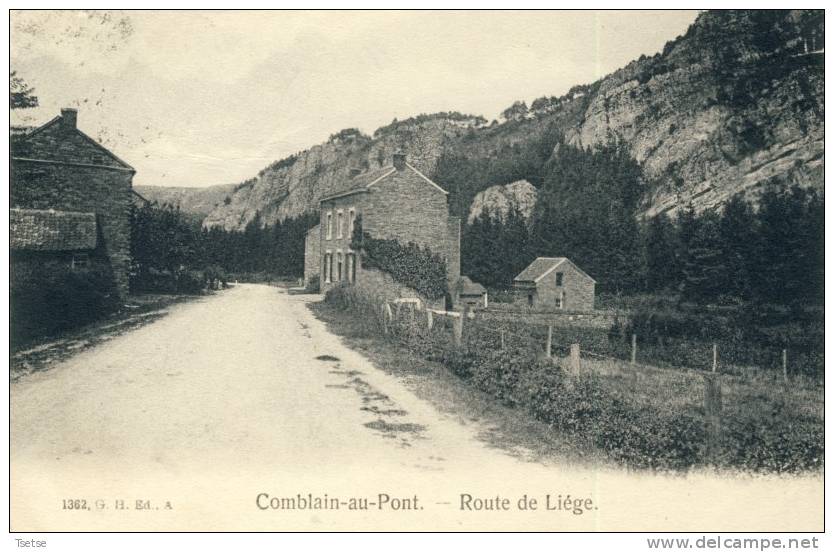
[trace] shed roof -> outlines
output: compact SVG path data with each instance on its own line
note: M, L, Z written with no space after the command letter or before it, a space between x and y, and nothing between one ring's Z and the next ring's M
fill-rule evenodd
M566 257L538 257L516 277L514 278L514 282L528 282L533 283L537 282L546 275L559 266L566 262L573 266L579 272L591 280L595 282L595 280L582 270Z
M461 295L471 295L476 296L485 294L487 291L485 287L478 283L472 281L468 276L462 276L458 281L458 290Z
M97 243L97 232L96 217L94 213L44 210L16 209L12 208L10 212L10 249L15 250L48 251L68 251L94 249Z

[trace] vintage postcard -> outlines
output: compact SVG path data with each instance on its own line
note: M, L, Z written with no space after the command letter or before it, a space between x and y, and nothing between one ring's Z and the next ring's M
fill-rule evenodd
M10 11L9 255L10 261L10 531L15 532L247 532L414 531L615 532L820 532L824 530L824 12L820 10L585 11Z

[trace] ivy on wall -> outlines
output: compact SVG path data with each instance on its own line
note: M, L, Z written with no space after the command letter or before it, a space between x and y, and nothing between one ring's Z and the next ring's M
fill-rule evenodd
M354 225L351 248L359 252L363 267L376 269L391 275L395 281L413 289L428 299L433 300L442 298L447 294L446 265L445 260L438 254L432 252L429 248L410 242L406 246L394 239L376 239L363 231L361 216L357 216Z

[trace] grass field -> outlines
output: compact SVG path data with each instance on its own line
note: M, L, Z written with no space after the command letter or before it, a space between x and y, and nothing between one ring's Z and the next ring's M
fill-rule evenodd
M717 432L713 432L705 414L705 370L682 367L662 367L583 355L580 373L574 373L564 356L565 348L556 343L553 358L544 358L542 336L505 329L503 349L497 328L482 326L475 320L467 320L460 345L453 341L450 319L437 316L431 331L426 326L425 312L382 322L375 313L381 312L372 297L359 296L357 292L340 290L328 296L328 311L333 319L349 318L353 337L386 343L398 351L400 362L410 363L415 359L426 359L440 364L463 383L487 393L498 403L514 408L516 416L531 418L546 423L552 433L578 447L592 447L600 455L628 467L683 471L694 466L713 466L720 469L771 472L796 472L821 469L823 460L823 388L820 379L794 374L787 383L775 371L742 368L716 375L722 398Z

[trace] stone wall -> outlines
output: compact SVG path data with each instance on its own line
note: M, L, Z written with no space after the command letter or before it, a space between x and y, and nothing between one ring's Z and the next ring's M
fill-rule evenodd
M442 309L445 301L442 298L431 302L412 289L395 281L389 274L373 269L364 269L360 267L357 270L357 276L355 286L367 293L385 301L392 301L399 298L419 298L424 306L428 306L429 308Z
M450 290L453 290L461 276L460 242L461 238L461 221L459 217L449 217L447 223L447 229L445 249L445 255L447 263L447 282Z
M124 298L128 292L128 273L130 262L129 242L130 238L129 213L133 172L106 167L92 167L45 163L13 159L11 166L11 207L34 209L71 211L96 213L104 248L111 264L119 295Z
M444 254L448 228L448 212L446 195L412 170L408 167L398 171L371 187L364 200L363 229L377 239L395 239L404 244L411 242L428 247L435 252Z
M305 287L309 287L311 280L315 275L320 277L321 273L320 243L321 245L320 235L321 227L318 225L309 230L305 237L304 277L304 283Z

